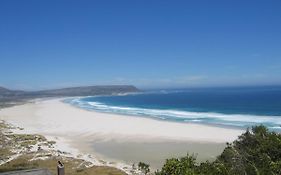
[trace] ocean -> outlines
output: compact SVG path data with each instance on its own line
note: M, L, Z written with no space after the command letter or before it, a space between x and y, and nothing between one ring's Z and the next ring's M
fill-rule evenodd
M235 88L207 88L168 90L162 90L144 91L140 93L123 95L105 96L70 98L64 101L78 107L88 110L92 110L100 112L113 113L131 116L132 117L145 117L158 120L177 122L204 124L226 127L232 127L245 128L261 124L267 126L270 130L281 131L281 87L237 87Z

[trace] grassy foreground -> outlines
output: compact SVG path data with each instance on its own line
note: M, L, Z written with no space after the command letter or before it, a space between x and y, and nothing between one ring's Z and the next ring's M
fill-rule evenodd
M49 141L44 137L40 135L20 134L16 134L12 132L12 129L17 129L21 130L21 128L16 128L11 126L7 124L3 121L0 121L0 172L29 169L36 168L46 168L50 170L53 174L56 174L57 161L59 160L64 163L65 167L65 173L69 175L123 175L127 174L118 169L112 167L102 166L93 166L92 163L85 161L85 160L73 158L67 155L67 153L52 149L55 143L54 141Z

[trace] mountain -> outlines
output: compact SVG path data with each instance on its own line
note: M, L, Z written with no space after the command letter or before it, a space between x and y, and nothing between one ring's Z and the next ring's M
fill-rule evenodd
M0 99L1 97L14 96L19 95L24 93L24 91L10 90L3 87L0 87Z
M48 96L85 96L104 95L111 95L123 93L128 93L139 92L140 90L133 86L127 85L113 85L109 86L94 86L78 87L64 88L62 89L46 90L41 91L26 93L31 95Z
M10 90L3 87L0 87L0 102L18 100L37 98L50 97L61 97L80 96L84 96L105 95L112 95L124 93L132 93L141 91L134 86L128 85L111 85L109 86L94 86L74 87L66 88L49 90L35 91L26 91Z
M3 87L0 87L0 95L3 94L9 93L11 91Z

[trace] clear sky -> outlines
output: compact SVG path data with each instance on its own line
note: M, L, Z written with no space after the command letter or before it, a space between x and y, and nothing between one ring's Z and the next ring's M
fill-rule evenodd
M0 86L16 89L24 89L31 90L72 86L106 84L133 84L141 88L170 87L269 85L281 85L281 0L202 0L183 1L149 0L88 0L67 0L63 1L53 0L0 0Z

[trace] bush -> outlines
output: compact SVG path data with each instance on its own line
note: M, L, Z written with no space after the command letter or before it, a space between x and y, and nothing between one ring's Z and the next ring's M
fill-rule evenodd
M149 165L145 163L141 162L139 162L138 165L138 169L144 173L145 174L149 173L150 171Z
M167 160L161 170L154 173L157 175L206 175L204 174L213 175L235 175L239 174L256 175L264 174L269 175L277 175L281 174L281 137L280 133L270 132L265 126L262 125L253 127L251 131L249 129L235 140L232 144L227 143L227 146L222 153L217 158L214 162L209 162L207 161L200 164L196 164L196 159L192 156L188 155L182 158L178 159L173 158Z

